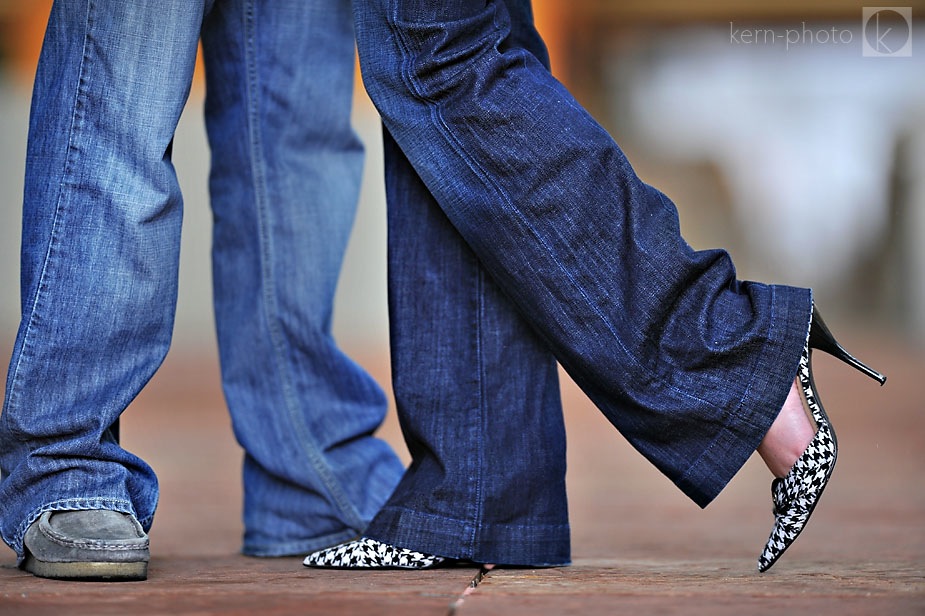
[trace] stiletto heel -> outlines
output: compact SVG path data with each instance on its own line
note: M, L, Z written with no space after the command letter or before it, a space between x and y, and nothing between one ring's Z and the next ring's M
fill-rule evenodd
M803 396L817 427L817 432L807 448L794 464L785 478L774 478L771 487L775 523L765 548L758 560L758 569L762 572L767 571L793 542L804 528L829 480L837 458L837 439L828 417L817 395L811 368L811 356L813 348L828 353L883 384L887 381L885 376L857 360L838 343L814 307L810 329L799 366L798 377Z
M818 312L814 306L808 344L811 349L817 349L827 353L860 371L871 378L880 382L881 386L887 381L886 377L855 358L842 347L833 336Z

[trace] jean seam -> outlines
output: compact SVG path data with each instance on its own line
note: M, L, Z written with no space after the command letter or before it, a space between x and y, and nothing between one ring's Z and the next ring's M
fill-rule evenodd
M401 73L403 80L411 86L409 90L420 100L430 107L430 114L436 127L446 140L449 147L458 154L464 163L479 179L483 185L499 198L500 202L507 208L530 233L547 254L552 254L549 244L526 220L513 205L510 198L475 159L469 156L443 117L441 103L425 95L424 90L407 65L403 61ZM626 347L604 314L590 299L568 270L558 259L553 259L559 270L584 301L585 305L589 307L605 326L628 359L633 362L638 372L644 373L645 369ZM403 48L406 56L410 56L410 46L396 19L390 26L396 35L396 39ZM661 385L685 397L691 397L701 402L705 402L678 390L666 379L659 377Z
M402 62L400 73L403 81L409 85L409 91L418 99L430 107L430 114L436 127L446 140L449 147L459 155L463 162L492 194L497 195L499 200L518 220L530 233L547 254L553 255L550 245L543 237L519 212L508 195L476 159L468 155L461 142L457 139L442 115L442 105L440 101L427 96L423 87L415 77L407 62ZM651 376L635 355L628 350L612 325L610 320L588 296L569 271L558 259L552 259L566 280L606 328L627 359L632 363L636 373ZM407 58L411 56L411 46L395 12L389 25ZM656 380L660 386L682 397L709 405L709 401L677 388L669 379L659 376ZM486 51L477 58L473 58L473 63L480 61L490 51Z
M19 354L15 359L15 364L10 371L9 384L9 393L4 407L10 408L15 406L19 388L21 367L28 360L34 326L41 321L40 310L42 304L43 290L48 287L46 283L55 262L55 256L60 249L58 239L60 235L61 220L64 216L63 204L75 158L78 154L75 142L84 124L83 120L86 107L86 73L90 67L89 44L93 25L94 5L93 0L88 0L81 62L74 97L73 113L69 131L68 143L63 172L55 207L55 213L49 236L49 240L35 292L31 302L28 322L23 331Z
M246 87L248 111L247 118L251 152L250 159L252 171L260 248L261 287L267 328L275 358L275 366L280 379L287 416L304 453L338 508L354 528L362 528L365 524L338 485L338 481L319 454L319 447L311 435L306 433L298 417L298 401L293 392L293 384L290 372L286 368L284 337L280 330L278 318L278 304L276 300L276 279L273 260L273 239L270 231L267 190L264 168L262 133L260 129L259 78L254 21L258 18L255 2L248 2L243 25L245 36Z
M475 282L476 300L476 334L474 338L476 346L476 366L478 378L478 405L479 411L478 428L480 435L485 429L488 411L486 405L487 396L485 390L485 364L482 349L483 349L482 338L485 330L484 325L484 281L482 268L478 261L474 259L476 270ZM477 472L474 474L476 479L474 488L475 508L471 534L469 538L470 550L474 551L477 546L479 529L482 523L484 511L482 499L483 474L489 461L485 459L484 438L475 439L477 448L476 458L478 462Z

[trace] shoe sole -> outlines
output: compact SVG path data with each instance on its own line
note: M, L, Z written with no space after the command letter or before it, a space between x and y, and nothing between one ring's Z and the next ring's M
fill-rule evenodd
M63 580L100 581L143 581L147 579L147 562L46 562L35 559L31 554L27 554L22 568L38 577Z

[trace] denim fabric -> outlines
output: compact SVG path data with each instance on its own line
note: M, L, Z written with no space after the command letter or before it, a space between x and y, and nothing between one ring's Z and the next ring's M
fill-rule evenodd
M207 127L215 157L210 183L214 216L214 289L224 388L237 437L247 452L244 466L246 553L261 555L305 553L357 536L393 490L403 469L388 444L371 436L384 418L387 400L376 382L340 352L331 335L331 314L335 288L357 202L363 158L362 146L350 125L355 50L350 0L218 1L203 30L207 78Z
M219 1L210 15L211 2L58 0L53 7L35 82L27 157L22 248L22 321L13 352L0 424L0 534L21 557L25 528L45 510L104 508L133 514L149 529L159 495L155 475L147 464L119 446L111 427L159 366L168 349L175 310L182 201L170 155L175 127L187 98L203 19L209 69L209 135L214 155L216 302L224 384L236 431L245 449L246 552L257 554L301 553L358 534L398 481L402 468L387 446L369 436L385 412L384 395L364 373L338 351L329 334L331 294L354 211L361 153L348 122L352 59L349 3ZM314 82L310 60L325 78L326 95L306 94L306 81Z
M565 438L555 359L520 316L446 218L386 132L387 190L388 199L390 318L393 382L399 418L413 461L392 497L365 532L368 536L429 553L481 562L543 566L567 564L571 558L565 483Z
M810 290L740 281L725 251L695 251L681 238L675 205L637 177L617 144L549 73L540 60L513 37L529 14L527 1L468 0L446 3L394 0L368 0L354 4L361 66L365 84L389 132L458 233L464 238L491 279L512 301L573 378L623 436L698 505L709 504L754 451L782 405L796 373L810 318ZM494 460L484 472L502 484L517 446L513 441L505 458ZM376 520L370 526L376 537L387 541L405 532ZM450 464L467 464L464 450L442 456ZM529 428L514 416L509 431ZM419 469L421 489L429 486L426 469ZM431 546L395 542L404 547L422 550ZM417 294L413 285L392 292ZM408 207L406 200L389 207Z
M555 359L486 272L475 255L438 207L386 130L385 137L386 185L388 202L390 318L393 382L398 412L413 463L394 494L365 533L400 546L411 545L422 551L481 562L541 565L566 565L571 558L565 483L565 439ZM528 19L516 38L545 59L545 49Z

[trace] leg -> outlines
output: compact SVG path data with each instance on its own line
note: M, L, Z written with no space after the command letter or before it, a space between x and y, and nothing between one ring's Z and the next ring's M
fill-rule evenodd
M556 362L497 286L437 205L387 131L385 135L386 187L389 205L389 285L393 385L401 423L413 461L397 489L367 530L365 540L310 555L305 564L320 566L419 567L441 562L427 554L473 561L538 566L561 565L569 562L569 537L565 482L565 441ZM527 17L513 38L545 59L545 49ZM406 549L383 549L371 540Z
M386 180L389 209L389 277L394 389L400 417L414 461L392 498L372 524L367 535L386 542L444 556L481 562L542 566L567 564L570 558L565 476L565 442L556 361L486 271L438 206L390 135L385 129ZM511 43L531 50L544 62L549 62L528 10L516 20Z
M363 150L350 125L354 48L349 2L231 0L217 5L203 31L208 84L207 125L213 156L211 191L215 218L213 255L215 304L224 389L237 437L245 450L244 483L245 554L271 556L302 553L354 537L362 531L396 485L403 468L389 446L372 435L383 419L387 400L376 383L338 349L330 333L333 296L358 197Z
M386 133L387 187L389 206L389 273L393 382L399 414L413 462L395 493L371 525L366 535L392 544L439 555L482 562L530 565L567 564L569 548L565 479L565 442L556 362L479 264Z
M389 287L393 384L399 417L412 462L401 483L360 540L309 555L304 563L311 566L357 568L425 568L448 558L500 564L543 566L568 564L570 557L565 478L565 443L556 362L490 278L431 197L387 133L385 143L389 233Z
M310 555L305 564L320 566L419 567L439 563L427 554L479 562L540 566L568 564L570 557L565 478L565 441L555 359L513 307L439 208L387 131L385 135L386 184L388 201L390 318L393 382L399 416L413 462L390 500L372 522L364 540ZM528 18L520 20L517 41L545 58L545 51ZM405 549L382 549L370 540Z
M0 533L22 559L25 530L46 511L107 509L136 516L145 530L151 525L158 494L155 475L148 465L119 446L110 428L160 365L169 345L176 299L181 198L170 156L173 132L189 91L204 3L187 1L95 2L59 0L53 6L36 78L28 144L22 247L22 320L11 361L0 428L0 462L4 476L0 488Z
M709 503L755 450L785 401L796 371L809 319L811 301L809 291L737 281L729 256L720 251L695 252L681 239L675 208L665 196L639 180L616 144L531 54L509 44L509 16L499 2L422 3L405 0L369 0L355 5L358 41L365 82L390 131L448 217L496 281L555 352L560 362L626 438L700 506Z

